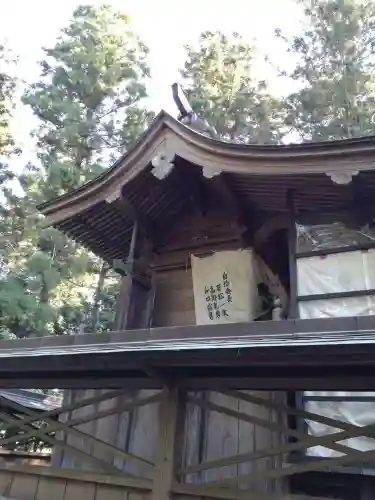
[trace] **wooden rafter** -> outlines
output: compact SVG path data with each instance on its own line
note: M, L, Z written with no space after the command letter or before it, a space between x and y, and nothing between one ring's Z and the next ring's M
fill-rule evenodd
M156 227L152 227L148 219L138 210L134 206L121 192L118 197L112 203L115 208L122 214L128 217L134 224L138 224L139 231L147 238L151 241L154 241L158 234Z

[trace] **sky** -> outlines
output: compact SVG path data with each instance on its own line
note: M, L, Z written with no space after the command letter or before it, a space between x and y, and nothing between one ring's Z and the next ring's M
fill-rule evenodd
M200 33L205 30L220 30L226 33L237 31L249 42L256 41L259 53L259 62L257 67L260 77L266 79L273 93L282 95L290 90L290 82L276 77L276 69L261 62L263 54L269 54L272 60L281 63L285 67L288 63L285 49L273 34L275 28L280 28L287 34L295 33L298 22L298 10L293 0L189 0L108 0L104 3L111 4L130 15L135 29L150 49L150 62L152 78L148 91L150 96L148 105L156 112L164 109L175 116L176 111L171 92L171 84L179 79L178 69L182 66L184 58L184 44L195 44ZM39 75L38 61L43 57L42 47L51 47L59 34L59 30L67 24L74 9L81 3L100 4L104 1L50 0L0 0L0 37L7 39L9 45L19 58L16 70L17 76L29 82L37 80ZM29 110L19 106L12 123L12 127L15 138L24 150L24 155L17 160L20 164L25 162L25 156L32 156L33 145L28 133L36 124Z

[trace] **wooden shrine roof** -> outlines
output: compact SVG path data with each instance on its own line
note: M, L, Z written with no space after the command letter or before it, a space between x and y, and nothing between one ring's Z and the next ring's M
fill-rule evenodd
M0 387L83 388L158 388L173 381L188 389L214 389L220 387L243 389L286 390L375 390L375 379L373 375L375 367L375 330L374 317L364 317L278 321L166 328L143 330L114 332L100 335L95 334L0 341Z
M362 201L372 200L375 183L375 137L327 142L284 145L244 145L215 140L197 132L179 122L166 113L162 111L132 149L101 175L73 191L39 206L39 210L45 215L47 224L51 224L82 243L107 260L126 258L133 223L136 218L148 231L150 239L155 242L158 234L170 228L191 205L193 191L199 184L209 190L215 179L204 178L202 169L209 173L218 172L233 196L247 213L279 214L288 210L287 202L288 192L293 191L295 210L300 211L339 211L346 207L351 198L346 186L334 184L327 173L334 172L355 172L356 190ZM161 154L172 160L175 167L165 179L159 180L151 174L153 158ZM117 202L120 197L122 201L121 207Z

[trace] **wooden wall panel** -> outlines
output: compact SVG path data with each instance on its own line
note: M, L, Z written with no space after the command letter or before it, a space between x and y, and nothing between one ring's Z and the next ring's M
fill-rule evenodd
M34 466L27 466L27 472L20 467L16 467L9 470L0 468L0 496L14 500L150 500L151 486L143 488L130 486L119 476L98 475L82 471L64 470L46 467Z
M10 489L12 485L13 478L13 474L7 471L4 471L0 470L0 495L5 496L9 496Z
M66 468L86 470L95 470L95 468L91 463L86 461L65 449L66 450L53 450L52 466L61 466ZM93 445L86 440L66 432L58 432L58 439L62 439L66 443L74 447L83 451L89 455L94 455ZM70 404L94 397L99 391L91 390L83 390L65 391L64 398L64 404ZM63 415L63 421L87 416L95 412L95 405L91 405L82 407ZM76 429L91 435L95 435L97 421L92 421L76 426Z
M121 450L129 450L130 434L131 430L130 428L132 420L133 415L128 411L123 411L118 415L116 440L114 445ZM114 466L123 471L127 470L126 469L126 462L120 456L114 456ZM129 395L125 395L120 397L116 399L120 405L129 399Z
M41 476L39 480L36 496L35 500L64 500L66 489L66 485L67 481L65 479L55 478L50 478ZM51 499L51 491L53 491L53 499ZM84 498L80 500L85 500Z
M95 500L128 500L128 491L123 488L119 487L115 487L106 485L97 485Z
M186 415L184 461L184 465L189 466L219 459L224 459L239 454L257 452L275 447L284 442L286 437L281 434L271 431L265 427L244 420L235 416L228 415L209 409L200 409L197 405L189 404ZM228 479L235 476L280 467L280 457L277 458L262 459L218 468L212 468L196 473L189 474L186 478L187 483L203 483ZM261 406L253 404L212 391L190 393L193 397L197 397L220 407L267 421L282 423L280 415ZM284 490L282 481L260 481L253 486L260 491L271 491L280 492ZM285 398L285 393L279 393L256 391L245 391L249 394L268 400L273 400L277 394L279 403Z
M37 475L21 474L23 475L15 475L12 482L9 493L9 498L17 500L33 500L35 497L37 491L39 478Z
M206 419L204 441L204 452L203 461L209 461L238 454L239 442L239 420L213 411L207 411L204 416ZM203 476L203 482L208 482L237 476L237 466L233 465L216 469L206 470ZM208 392L208 401L218 405L238 411L239 401L233 398L214 392Z
M95 437L100 440L110 444L115 444L117 439L119 414L115 413L115 414L96 420L96 425L92 432ZM110 451L104 450L98 445L94 444L94 451L93 455L107 463L114 463L114 456ZM107 400L105 400L95 405L98 412L114 409L118 406L121 399L121 398L114 398ZM99 392L103 394L110 391L102 390Z
M203 442L202 435L204 434L205 418L203 418L204 411L198 406L188 402L187 404L185 418L185 431L183 457L183 465L191 465L200 463L203 455L203 447L202 449ZM200 483L202 474L192 474L186 476L185 480L189 483ZM206 394L203 390L199 392L191 392L194 397L202 398L206 396Z
M158 418L159 404L151 404L135 409L133 419L133 424L131 430L129 451L133 454L145 459L152 463L155 463L158 426ZM126 467L127 471L139 477L152 478L153 467L147 463L133 462L129 462ZM160 391L143 390L139 392L139 397L147 397Z
M62 466L64 458L64 449L60 447L56 446L53 449L51 460L51 465L57 467ZM74 391L64 391L63 406L70 404L73 400L74 396ZM56 433L56 439L65 443L67 438L66 434L62 429ZM59 422L65 423L70 417L70 412L65 412L59 415ZM69 465L65 465L66 467Z
M187 268L161 271L156 272L155 280L156 284L156 293L153 318L153 326L175 326L192 325L196 324L195 317L194 302L191 267Z
M67 443L72 445L82 450L89 455L93 455L94 451L93 444L84 439L75 436L71 436L68 432L67 439ZM76 429L90 435L95 434L95 432L98 421L92 421L76 426ZM74 392L74 401L79 401L86 398L91 398L97 395L98 391L94 390L79 390ZM71 468L77 468L85 470L94 470L93 464L84 461L78 457L73 457L73 463ZM94 409L92 406L86 406L72 412L72 418L86 417L92 413Z
M244 453L277 447L285 441L285 437L279 433L273 432L264 427L246 422L240 420L239 453ZM258 418L268 421L282 423L282 416L278 413L261 406L249 403L250 402L240 401L239 406L239 411ZM241 475L254 471L258 471L275 468L280 465L280 459L278 457L255 460L249 463L240 464L237 472ZM283 401L285 405L286 396L284 392L246 391L248 394L271 401L276 400L279 402ZM256 486L261 490L279 490L279 483L266 480Z

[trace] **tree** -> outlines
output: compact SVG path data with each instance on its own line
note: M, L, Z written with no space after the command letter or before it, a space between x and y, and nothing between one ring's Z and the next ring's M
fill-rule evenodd
M10 131L10 123L15 103L14 97L16 86L16 79L11 75L9 71L13 62L10 52L5 45L0 44L0 149L0 247L0 298L3 292L3 279L7 269L7 253L9 241L8 241L11 234L12 226L7 216L7 212L5 206L5 192L9 187L9 182L14 178L14 174L9 167L9 160L17 151L14 141ZM12 333L8 326L0 322L0 337L12 338ZM0 317L2 314L2 310L0 306Z
M280 103L266 92L265 82L256 80L252 71L253 55L254 49L243 41L241 37L236 33L229 37L219 32L207 32L200 34L198 47L186 46L187 58L184 67L181 71L184 86L190 102L195 112L206 119L210 125L214 127L221 138L226 140L252 144L276 143L280 141L282 121Z
M0 296L0 310L3 314L0 320L19 336L72 333L94 325L98 331L109 327L114 313L101 323L98 318L101 309L108 310L108 301L114 301L113 292L117 285L116 276L96 257L55 229L45 228L35 209L36 204L69 191L96 176L106 168L111 161L132 145L151 119L151 115L141 103L146 94L145 82L149 74L147 63L147 49L132 30L128 17L108 6L81 6L76 9L69 25L62 33L53 49L45 49L46 59L41 62L41 80L29 86L22 101L31 108L40 121L40 125L34 133L38 150L39 165L28 164L18 179L28 197L18 197L7 191L8 214L17 229L17 241L9 255L7 266L6 290Z
M373 0L365 2L358 0L298 0L304 10L307 25L302 35L288 40L289 50L297 56L299 62L290 76L301 84L301 90L288 96L285 102L287 113L287 122L299 135L303 141L315 141L341 139L373 134L375 130L374 114L375 106L375 77L373 73L375 41L375 4ZM279 30L276 35L282 36Z
M15 152L15 146L13 138L10 132L10 124L11 114L14 107L14 95L16 87L16 79L7 72L12 62L9 51L4 44L0 44L0 124L0 158L2 161L0 164L2 170L0 170L0 185L8 179L4 174L5 165L4 160Z

